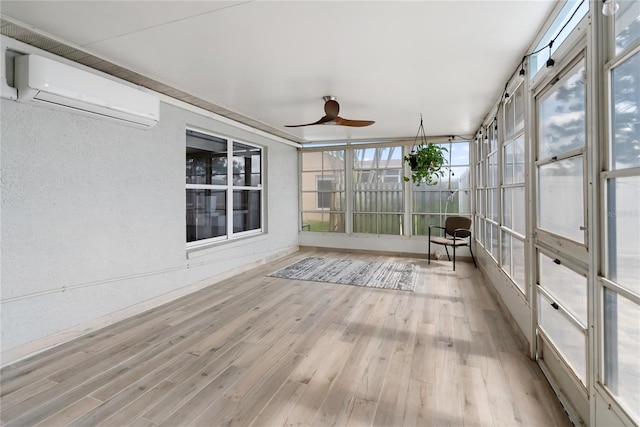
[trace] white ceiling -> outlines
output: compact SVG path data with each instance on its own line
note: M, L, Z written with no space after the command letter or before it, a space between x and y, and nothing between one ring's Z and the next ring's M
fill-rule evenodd
M6 1L1 2L2 14L92 54L247 117L288 133L293 141L357 140L414 137L422 114L427 135L472 135L501 93L506 81L518 65L528 46L557 1L553 0L467 1L144 1ZM340 116L349 119L376 120L370 127L314 126L287 129L283 125L315 122L323 115L323 95L334 95L340 103Z

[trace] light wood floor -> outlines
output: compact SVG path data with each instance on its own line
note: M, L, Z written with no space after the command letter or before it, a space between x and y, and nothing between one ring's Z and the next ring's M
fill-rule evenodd
M425 260L327 251L320 253L332 257L414 262L422 268L415 293L266 277L268 273L317 252L305 250L248 272L1 370L1 424L8 426L84 426L225 425L248 426L325 426L332 425L421 426L438 425L535 426L572 425L535 362L528 359L514 338L511 327L487 291L474 265L460 261L454 274L448 261L438 261L428 266Z

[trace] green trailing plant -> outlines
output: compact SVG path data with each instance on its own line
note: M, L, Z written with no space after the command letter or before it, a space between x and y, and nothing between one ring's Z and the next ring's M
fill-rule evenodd
M445 176L446 166L447 161L444 153L448 152L447 148L431 143L425 143L414 147L411 153L404 157L404 161L408 162L411 172L411 177L404 177L404 180L408 182L411 179L415 184L424 183L428 185L437 185L440 179Z
M447 148L431 143L427 142L422 119L421 117L420 124L416 138L414 147L410 153L402 158L408 163L411 171L411 177L403 177L407 183L410 179L416 184L425 183L428 185L437 185L439 181L445 174L447 160L444 153L448 152Z

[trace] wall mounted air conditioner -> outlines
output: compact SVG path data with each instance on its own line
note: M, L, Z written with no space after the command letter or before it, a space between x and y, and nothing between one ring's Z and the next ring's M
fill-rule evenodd
M15 58L15 85L18 91L18 101L35 102L73 110L80 113L107 118L124 123L146 128L153 126L159 121L159 98L151 94L95 74L43 57L30 54L21 56Z

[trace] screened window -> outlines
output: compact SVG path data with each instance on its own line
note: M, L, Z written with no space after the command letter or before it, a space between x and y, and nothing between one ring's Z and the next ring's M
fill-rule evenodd
M501 264L502 268L523 293L526 293L525 282L525 260L524 245L526 209L525 196L525 154L524 113L524 85L520 84L515 90L514 93L504 105L505 140L502 146L502 173L501 192L502 196L501 213Z
M472 212L471 199L471 175L469 145L468 141L437 144L447 148L446 156L449 168L444 177L440 179L437 185L429 185L423 184L413 185L412 215L413 235L428 235L429 225L443 226L446 216L462 214L471 217Z
M640 420L640 408L637 404L640 400L640 365L637 358L640 353L640 328L637 323L640 318L640 304L625 297L610 289L604 288L604 350L605 360L604 383L609 390L636 420Z
M302 153L301 198L302 203L301 218L301 227L302 231L321 232L345 232L345 149L336 150L310 151Z
M568 0L540 41L533 51L537 51L542 49L542 51L531 56L529 60L530 68L529 76L532 80L541 68L544 66L549 55L549 49L543 49L551 40L555 39L551 51L551 56L555 52L562 43L588 12L589 8L589 1L583 0Z
M475 139L476 162L475 166L476 176L476 192L475 215L475 231L474 236L480 245L485 246L485 227L486 205L486 191L485 186L486 180L485 173L486 175L485 158L486 154L484 140L481 135Z
M608 257L607 277L614 282L639 295L640 295L640 209L638 202L640 198L640 175L635 176L612 178L607 181L607 201L608 209L606 213Z
M622 52L640 38L640 3L636 0L617 0L619 8L615 15L614 14L615 20L614 24L615 30L615 53L618 54Z
M614 16L615 39L611 42L618 58L612 58L610 71L610 126L608 158L608 169L600 174L604 182L605 204L604 218L606 227L606 257L604 277L600 279L604 328L601 353L604 358L603 383L616 400L636 422L640 421L640 380L640 365L637 360L640 349L640 246L640 208L638 202L640 198L640 50L636 43L640 37L640 1L618 1L620 8Z
M333 176L318 176L316 181L317 193L317 209L331 209L331 195L335 190L335 186L336 182Z
M638 118L640 107L640 78L637 73L640 68L640 53L637 53L611 71L612 109L611 113L613 134L611 147L612 169L622 169L636 167L640 167L640 124ZM637 3L640 8L640 2Z
M540 252L539 257L539 302L538 307L539 325L563 356L570 366L585 385L587 376L586 369L587 358L586 354L587 296L587 278L566 267L557 259L553 260Z
M251 145L233 141L199 132L187 130L186 137L186 243L214 241L228 239L239 233L262 230L262 149Z
M586 129L585 124L585 89L583 80L584 60L571 69L541 97L538 103L539 138L538 147L538 227L559 236L584 244L585 238L584 158Z
M358 233L388 234L399 235L404 233L403 221L404 217L404 196L402 175L403 157L401 146L353 149L353 232Z

